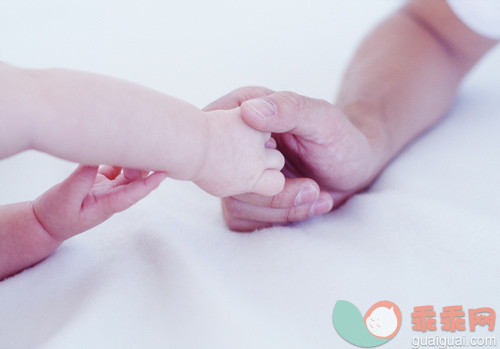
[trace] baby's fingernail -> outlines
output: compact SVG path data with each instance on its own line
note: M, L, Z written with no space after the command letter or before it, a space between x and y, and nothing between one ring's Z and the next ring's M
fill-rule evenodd
M326 213L329 212L332 207L332 203L331 201L324 198L320 198L312 204L308 214L311 217L321 215Z
M296 197L294 202L295 206L298 206L307 203L312 202L317 199L319 193L316 187L312 186L313 185L308 185L308 186L300 190Z
M133 169L124 169L123 171L124 177L128 180L134 180L140 177L142 177L142 172L141 170Z
M273 117L276 113L276 107L273 102L267 99L261 98L256 99L250 100L245 102L246 105L252 109L258 114L264 118Z

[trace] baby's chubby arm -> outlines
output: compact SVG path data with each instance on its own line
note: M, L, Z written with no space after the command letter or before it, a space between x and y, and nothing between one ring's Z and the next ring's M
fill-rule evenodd
M38 70L17 68L6 64L0 64L0 159L28 149L39 150L67 160L90 165L107 164L129 168L168 171L170 177L180 179L190 179L194 174L193 164L201 163L204 153L206 120L198 108L180 100L142 86L122 80L95 74L57 69Z
M0 63L0 159L28 149L39 150L68 160L89 165L110 164L123 167L167 172L170 178L194 181L211 194L222 196L233 195L248 191L271 195L281 191L279 170L282 165L281 155L275 150L264 148L269 135L251 129L242 122L237 111L203 112L191 104L136 84L106 76L74 71L55 69L36 70L19 68Z
M128 178L122 174L120 168L102 168L99 172L96 166L79 166L66 180L58 184L33 201L0 206L0 280L35 264L50 255L64 240L89 229L103 222L116 213L126 209L147 195L160 184L162 180L166 177L165 173L154 173L148 176L142 175L132 178Z

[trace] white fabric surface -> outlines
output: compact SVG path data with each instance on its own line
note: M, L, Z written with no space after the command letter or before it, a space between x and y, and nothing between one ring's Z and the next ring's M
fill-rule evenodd
M460 19L473 30L487 37L496 39L500 39L500 1L496 0L447 0L449 5Z
M359 195L333 213L303 223L246 234L232 233L224 225L218 201L190 183L168 180L142 202L97 227L64 243L48 260L0 283L0 348L352 348L334 330L331 317L336 300L352 301L363 314L374 302L387 299L399 305L404 319L399 334L382 348L410 348L412 338L423 334L411 330L411 313L416 305L433 305L438 314L444 306L461 305L467 308L490 307L500 313L499 231L500 113L500 51L496 49L468 76L448 117L395 160L368 191ZM357 43L373 24L399 5L400 1L342 0L299 2L221 0L212 2L58 0L34 1L3 0L0 4L0 60L33 68L55 66L99 72L132 80L195 103L199 107L239 86L256 84L331 100L343 70ZM0 204L31 199L67 176L76 165L34 152L28 152L0 161ZM468 330L454 336L495 336L498 342L498 320L494 332ZM438 329L432 336L449 335Z

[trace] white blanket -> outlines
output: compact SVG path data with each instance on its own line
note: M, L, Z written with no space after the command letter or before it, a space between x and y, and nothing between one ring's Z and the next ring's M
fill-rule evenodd
M64 243L50 258L0 284L0 348L355 348L339 336L332 323L332 310L337 300L349 300L364 314L376 301L389 300L398 305L403 316L399 333L382 348L410 348L414 340L433 337L499 338L499 328L491 332L481 325L474 333L469 328L467 310L490 306L500 314L500 179L500 69L500 51L496 49L468 76L448 117L399 156L370 188L330 214L301 223L245 234L229 232L222 219L219 202L192 184L167 179L159 189L138 204L97 227ZM332 100L344 68L364 33L402 2L391 0L320 1L222 0L213 2L59 0L37 1L3 0L0 6L0 60L27 67L63 67L98 72L135 81L202 106L233 89L245 85L259 85ZM32 199L67 176L76 165L38 153L29 152L0 161L0 204ZM462 305L467 330L450 333L441 329L440 316L443 306ZM412 329L412 311L423 304L435 307L437 330L423 333Z

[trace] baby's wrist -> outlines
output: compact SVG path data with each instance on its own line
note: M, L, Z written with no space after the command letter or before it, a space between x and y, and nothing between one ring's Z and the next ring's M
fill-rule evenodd
M43 219L44 213L40 212L41 208L36 199L35 201L29 202L30 207L31 215L35 224L38 228L43 234L51 239L57 244L61 244L65 239L60 237L48 228L46 223L44 223Z
M202 120L199 125L201 125L198 139L197 150L195 158L190 162L191 164L190 177L185 179L195 182L198 181L203 180L206 175L206 168L209 161L207 160L209 156L210 150L212 146L213 140L212 132L213 126L213 116L210 115L210 112L201 111L200 116Z
M243 154L241 142L246 140L241 138L245 133L241 133L241 127L248 128L238 116L238 111L234 110L217 110L203 113L206 121L203 158L198 165L196 173L192 180L197 185L202 189L212 195L221 197L233 194L235 185L238 188L244 184L240 184L241 178L231 175L236 172L235 160L236 154Z

